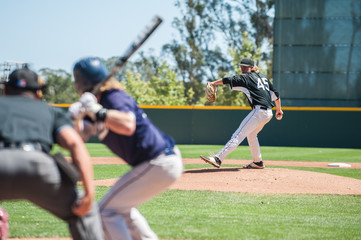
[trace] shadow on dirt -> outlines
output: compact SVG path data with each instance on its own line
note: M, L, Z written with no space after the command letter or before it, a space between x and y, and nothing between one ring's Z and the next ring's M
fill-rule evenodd
M220 172L236 172L242 170L242 168L234 168L228 167L230 168L208 168L204 169L204 168L199 169L195 169L185 170L184 173L203 173Z

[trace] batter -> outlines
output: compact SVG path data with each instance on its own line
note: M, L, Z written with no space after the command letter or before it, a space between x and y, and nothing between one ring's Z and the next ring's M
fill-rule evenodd
M260 151L260 147L257 135L262 129L271 119L273 115L272 109L276 104L276 118L281 121L283 114L280 96L269 80L264 75L259 74L258 67L254 65L254 61L250 58L244 58L241 62L240 66L242 71L242 75L237 75L232 77L228 77L211 82L212 85L216 86L226 84L230 85L231 89L245 93L250 104L253 109L241 123L238 129L234 133L231 138L221 150L216 154L212 156L208 156L200 155L201 159L210 164L218 168L220 167L222 162L226 157L228 155L237 148L240 143L247 137L248 142L253 160L253 162L243 167L243 168L254 169L263 169L264 165Z
M136 208L164 191L182 175L183 165L181 155L172 138L161 131L154 125L143 111L137 105L136 101L124 91L116 79L111 80L102 88L97 96L90 93L94 86L107 76L108 72L102 62L97 58L90 57L82 59L75 64L74 69L75 87L78 93L82 94L79 102L73 104L69 110L74 119L82 118L85 112L90 118L77 122L78 129L86 140L91 134L97 134L100 140L113 152L128 163L133 168L120 178L100 202L100 209L103 225L105 238L109 240L118 239L126 240L131 239L158 239L157 235L150 228L146 220Z

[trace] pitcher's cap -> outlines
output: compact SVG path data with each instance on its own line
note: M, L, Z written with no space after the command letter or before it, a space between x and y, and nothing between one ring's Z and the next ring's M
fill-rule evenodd
M254 61L250 58L244 58L239 65L242 66L254 66Z

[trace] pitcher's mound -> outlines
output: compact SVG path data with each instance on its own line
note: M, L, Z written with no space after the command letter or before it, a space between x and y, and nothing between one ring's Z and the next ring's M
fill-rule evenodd
M212 168L205 168L186 170L180 179L170 187L170 189L191 190L203 190L233 192L258 193L266 194L287 193L322 194L361 194L361 180L322 173L285 169L269 168L253 170L254 169L245 169L234 167L225 167L220 169ZM108 186L112 186L117 179L108 179L95 181L95 185Z

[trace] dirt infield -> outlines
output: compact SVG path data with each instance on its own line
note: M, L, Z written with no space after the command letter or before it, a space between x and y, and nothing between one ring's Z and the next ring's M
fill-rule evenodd
M329 162L312 162L290 161L274 161L266 160L265 163L266 166L285 166L306 167L310 167L329 168L328 166ZM96 165L97 164L125 164L125 163L122 159L114 157L92 157L92 163ZM223 161L222 165L244 165L250 163L250 160L241 160L227 159ZM184 164L205 164L205 162L200 159L183 159ZM351 168L356 168L360 169L361 167L361 163L349 163L351 166Z
M225 191L268 194L285 193L322 194L361 194L361 180L333 175L329 174L279 168L267 168L258 170L248 169L243 169L239 167L231 167L227 166L219 169L211 167L186 170L180 179L170 187L170 189L191 190ZM329 168L327 162L301 162L279 161L264 161L267 166L291 166L312 167ZM121 160L116 158L112 159L106 158L97 159L93 158L93 164L125 164ZM222 165L241 165L249 163L249 160L225 160ZM117 179L108 179L104 180L98 180L94 183L99 186L112 186ZM203 160L197 159L184 159L184 164L204 164ZM361 163L352 163L350 168L361 168Z

